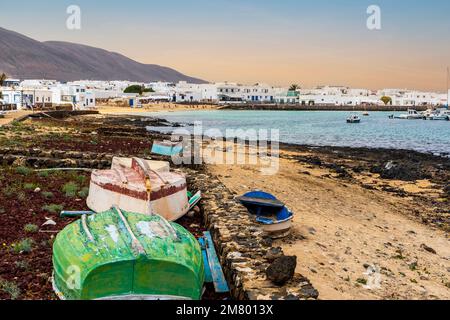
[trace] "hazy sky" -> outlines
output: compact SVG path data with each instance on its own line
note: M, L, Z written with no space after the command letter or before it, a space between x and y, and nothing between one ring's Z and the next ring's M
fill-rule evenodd
M348 85L355 87L381 88L388 87L426 89L444 91L446 84L446 68L450 63L450 1L446 0L215 0L174 0L170 1L136 0L121 1L107 0L57 0L21 0L9 1L1 0L0 11L0 26L22 33L38 40L58 40L75 42L99 47L120 53L144 63L154 63L172 67L184 73L211 81L236 81L244 83L265 82L276 85L287 85L294 82L306 87L322 84ZM71 31L66 28L66 8L72 4L79 5L82 11L82 30ZM382 30L371 31L366 28L367 7L373 3L381 7Z

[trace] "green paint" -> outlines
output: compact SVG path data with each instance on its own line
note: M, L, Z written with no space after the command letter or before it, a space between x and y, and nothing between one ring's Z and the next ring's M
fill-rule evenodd
M162 218L158 216L150 216L125 212L123 213L134 234L145 249L145 254L140 255L132 249L132 242L131 237L116 212L110 211L87 217L87 223L89 230L94 237L94 241L90 241L84 231L80 220L72 223L59 233L55 241L53 250L54 282L56 287L66 299L73 300L95 299L127 295L166 295L182 297L193 299L200 299L204 280L204 268L201 249L195 238L186 230L178 224L170 223L176 232L178 239L173 237L160 226ZM79 288L71 288L73 277L72 271L79 269ZM142 231L142 224L148 224L149 228ZM147 236L148 230L155 236ZM117 230L116 234L110 230Z

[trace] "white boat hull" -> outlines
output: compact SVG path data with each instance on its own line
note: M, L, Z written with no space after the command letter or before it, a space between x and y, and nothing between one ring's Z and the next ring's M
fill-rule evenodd
M95 212L103 212L108 210L115 205L125 211L150 215L153 214L158 214L170 221L175 221L187 213L189 209L189 200L188 200L186 179L184 175L167 171L167 167L163 162L156 165L146 160L133 158L131 162L127 160L120 160L116 159L111 170L94 170L91 176L89 195L87 199L87 204L90 209ZM154 165L159 172L150 167Z

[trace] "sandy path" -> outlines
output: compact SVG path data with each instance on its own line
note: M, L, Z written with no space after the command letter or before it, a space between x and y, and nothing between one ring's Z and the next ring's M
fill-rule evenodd
M297 271L310 279L315 287L319 290L321 299L449 299L450 248L449 240L444 232L424 225L407 216L411 205L407 199L394 196L385 192L367 190L358 185L332 178L322 176L331 173L325 170L312 169L297 162L281 158L279 173L273 176L261 176L257 167L248 165L241 166L211 165L208 170L217 175L224 183L238 195L253 189L260 189L273 193L288 205L295 213L294 231L290 238L278 241L275 245L282 246L287 254L297 255L298 259ZM369 264L379 271L369 277L366 273ZM437 254L430 253L422 248L422 243L434 249ZM372 288L368 288L363 284L367 281Z
M31 114L33 112L29 111L10 111L12 112L7 112L4 118L0 118L0 126L7 124L18 118L27 114Z

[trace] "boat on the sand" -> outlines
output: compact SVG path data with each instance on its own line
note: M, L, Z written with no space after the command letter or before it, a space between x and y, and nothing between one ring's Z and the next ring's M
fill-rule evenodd
M155 154L167 156L173 156L177 155L181 153L183 149L183 147L182 143L178 142L166 141L154 141L152 147L152 153Z
M280 201L273 195L269 193L261 191L254 191L246 193L242 196L237 198L248 210L252 214L256 216L255 221L261 225L263 230L273 238L280 238L288 235L292 226L293 214L285 205L284 203Z
M201 298L205 279L205 268L201 246L192 234L179 225L168 221L157 215L147 215L128 212L115 207L105 212L89 215L83 214L80 219L69 225L57 235L53 248L53 288L60 299L75 300L89 300L93 299L116 300L177 300L190 299L197 300Z
M151 161L139 158L119 158L114 160L110 170L94 170L91 176L89 195L87 199L87 204L89 208L95 212L102 212L108 210L114 205L126 211L150 215L154 214L158 214L170 221L174 221L185 215L190 210L190 205L187 193L187 189L186 178L182 173L170 172L168 163Z
M361 122L361 118L358 115L354 114L350 116L347 119L347 123L359 123Z

